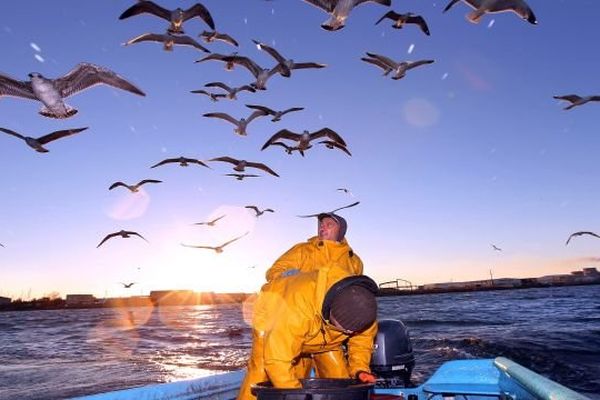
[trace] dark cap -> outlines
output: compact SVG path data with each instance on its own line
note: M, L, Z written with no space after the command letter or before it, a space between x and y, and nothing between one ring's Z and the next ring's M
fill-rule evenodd
M370 326L377 319L377 306L375 295L378 290L377 284L369 277L362 275L360 276L350 276L339 281L330 288L326 294L322 309L322 314L325 319L330 320L332 313L339 325L346 330L354 332L359 332Z
M342 217L334 213L322 213L317 216L319 222L324 218L328 217L332 219L336 222L339 227L339 231L338 236L336 239L340 243L344 238L347 231L347 224L346 220Z

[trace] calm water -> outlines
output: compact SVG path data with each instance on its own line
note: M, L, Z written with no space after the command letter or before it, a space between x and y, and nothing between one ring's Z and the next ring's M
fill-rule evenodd
M196 377L243 367L250 348L250 328L244 323L242 307L238 305L172 307L151 310L142 308L41 311L0 313L0 399L55 399ZM460 358L489 358L502 355L595 399L600 399L600 325L600 285L582 287L393 297L379 299L381 318L400 318L410 329L417 361L414 377L417 382L423 381L443 361Z

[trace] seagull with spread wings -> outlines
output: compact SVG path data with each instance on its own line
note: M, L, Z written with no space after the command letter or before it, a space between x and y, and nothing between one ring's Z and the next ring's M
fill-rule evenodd
M247 118L242 118L238 120L234 118L228 114L220 112L208 113L203 114L204 117L220 118L231 123L235 125L234 132L235 133L241 136L246 136L247 134L246 130L249 123L256 118L265 115L264 111L256 110Z
M229 176L233 177L237 180L241 181L246 178L253 177L260 177L260 175L253 174L237 173L228 173L230 174L225 174L225 176Z
M200 225L215 226L216 222L225 217L227 215L222 215L210 221L194 223L193 225Z
M532 10L524 0L451 0L442 12L447 12L450 8L460 1L462 1L475 10L466 15L466 19L473 23L479 23L482 16L489 13L513 12L523 19L532 24L537 24L537 20Z
M261 210L256 206L252 205L246 205L245 208L254 210L255 214L255 215L257 218L264 214L265 212L269 212L273 213L274 211L273 209L269 208L268 208Z
M330 14L330 18L320 26L327 31L335 31L341 29L345 26L345 22L353 8L363 3L372 2L386 6L391 6L391 0L303 0L306 2Z
M130 192L134 193L138 192L141 186L147 183L162 183L162 181L153 179L145 179L140 181L136 184L130 185L124 183L120 181L118 181L112 184L109 188L109 190L111 190L117 187L121 186L126 188L131 191Z
M310 142L316 139L325 137L345 147L346 144L342 137L334 131L329 128L324 128L311 133L307 130L300 134L284 129L277 132L262 146L261 150L265 149L273 143L281 139L286 139L298 142L296 143L297 150L303 155L304 151L312 147Z
M181 243L182 246L186 247L204 249L209 249L213 250L218 254L222 253L223 252L223 248L228 245L235 241L236 241L245 236L250 232L246 232L246 233L242 235L230 240L219 246L214 247L212 246L193 245L189 245Z
M167 31L173 34L184 34L182 27L184 22L192 18L197 17L203 20L211 29L215 30L215 24L208 10L204 5L197 3L185 10L179 7L173 10L166 9L149 0L141 0L126 10L118 17L121 20L141 14L147 13L169 21L170 25Z
M191 93L198 94L203 94L210 98L213 102L217 102L220 98L227 98L227 95L223 93L213 93L200 89L198 90L194 90L190 91Z
M163 49L166 51L172 51L175 45L192 47L204 52L209 53L211 52L192 38L186 35L174 35L169 33L165 34L151 33L145 33L127 41L124 45L127 46L129 45L147 41L154 42L163 43Z
M42 153L49 152L43 145L55 140L65 137L73 135L88 129L87 126L83 128L79 128L63 130L56 131L46 135L36 138L31 137L22 135L16 132L6 128L0 128L0 131L24 140L26 144L38 152Z
M186 167L190 165L191 164L196 164L200 166L203 166L207 168L210 168L207 164L200 160L196 159L188 158L184 157L181 157L177 158L171 158L163 160L152 166L149 168L153 168L170 163L178 163L182 167Z
M263 111L265 115L269 115L273 116L271 121L274 122L280 121L283 115L292 112L304 110L304 107L294 107L286 109L287 110L277 111L273 110L265 106L260 105L246 104L246 107L257 110Z
M122 230L117 232L111 233L105 236L102 240L97 246L98 249L103 243L104 243L111 238L119 236L123 238L128 238L132 236L137 236L144 240L144 241L148 242L143 236L138 233L134 231L128 231Z
M491 244L491 248L492 246L493 250L498 251L502 251L502 249L493 244Z
M434 63L434 60L405 61L397 62L385 56L373 53L367 52L367 56L360 59L366 62L378 66L384 70L384 77L393 72L392 79L397 80L403 78L408 70L424 65Z
M255 89L260 90L266 90L266 84L268 80L274 75L281 71L281 66L282 65L278 64L274 67L270 69L261 67L255 62L251 59L243 56L234 55L222 60L234 64L239 65L244 67L254 75L255 81L251 84Z
M220 33L216 31L204 31L199 35L206 43L210 43L218 40L232 45L237 47L239 46L238 42L229 35L228 34Z
M569 244L570 240L574 237L585 235L589 235L600 239L600 236L594 233L595 232L585 231L580 231L578 232L572 233L568 238L565 244L565 246Z
M100 84L104 84L145 97L145 93L116 73L106 68L91 63L80 63L72 70L61 78L53 79L45 78L42 74L35 72L28 74L30 81L20 81L0 73L0 96L11 96L40 101L44 105L39 113L45 117L62 119L71 117L77 113L76 109L64 103L64 99L84 90Z
M292 59L287 59L280 54L276 49L263 43L253 39L253 41L256 45L259 50L263 50L273 57L279 64L279 72L282 76L287 77L291 77L291 70L296 69L306 69L310 68L314 69L318 69L326 67L326 64L324 64L313 62L307 62L297 63Z
M204 85L206 87L217 87L222 89L227 92L226 97L231 100L237 100L237 93L241 91L248 91L252 93L256 93L256 89L255 89L249 85L243 85L239 87L235 87L233 88L222 82L211 82Z
M125 283L121 282L120 282L123 286L124 288L128 288L127 289L132 287L136 282Z
M208 160L211 161L217 161L226 162L230 163L234 165L233 169L238 172L244 172L246 168L255 168L260 169L274 176L279 177L279 175L265 164L256 162L252 162L245 160L240 160L227 156L218 157Z
M574 94L567 95L553 96L554 99L563 100L571 103L563 109L565 110L569 110L577 106L583 105L591 101L600 101L600 95L585 96L581 96Z
M410 12L405 14L399 14L392 10L390 10L379 19L375 24L376 25L382 21L387 18L393 21L392 27L396 29L401 29L407 24L414 24L418 25L423 32L430 37L430 32L427 24L422 16L414 14Z

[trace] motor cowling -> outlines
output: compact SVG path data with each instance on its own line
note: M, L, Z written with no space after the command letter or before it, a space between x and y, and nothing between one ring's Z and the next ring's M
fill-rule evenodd
M378 321L378 332L375 339L373 352L370 367L372 372L382 379L377 385L388 387L411 387L410 379L415 363L412 346L408 330L404 324L398 320L386 319Z

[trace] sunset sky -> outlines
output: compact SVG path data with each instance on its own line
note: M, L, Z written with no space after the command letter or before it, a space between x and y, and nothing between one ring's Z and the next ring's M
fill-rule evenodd
M275 60L252 43L252 38L266 43L298 62L312 61L327 64L325 69L294 70L290 79L277 75L268 80L266 91L240 93L237 100L212 101L207 97L189 92L215 80L237 87L254 80L243 66L227 72L222 61L193 62L207 55L191 47L176 47L169 53L159 43L147 42L124 46L125 41L146 32L164 33L169 23L148 13L119 21L118 16L135 1L24 1L3 3L0 30L2 53L0 73L24 81L32 71L55 79L84 61L111 69L147 93L145 98L107 86L95 86L65 100L79 112L69 119L49 119L38 114L41 102L12 97L0 97L0 126L34 138L61 129L89 127L85 132L47 144L48 153L37 153L19 139L0 132L0 169L3 181L0 203L0 296L31 298L49 294L90 293L99 297L147 294L150 290L173 289L225 292L256 291L264 281L264 273L282 252L316 233L316 219L296 216L326 211L360 200L360 205L340 212L348 221L348 242L364 262L365 272L379 282L401 278L417 284L490 278L538 276L600 265L600 240L584 235L564 244L571 232L584 230L600 232L599 130L600 104L591 102L566 112L553 94L600 95L598 48L600 4L597 0L528 0L539 22L535 27L512 13L486 15L478 25L464 18L472 10L462 2L442 14L447 1L393 0L391 9L400 13L413 12L426 18L432 36L426 36L414 25L395 30L390 20L374 23L390 9L370 2L353 9L343 30L328 33L319 26L329 18L326 13L301 0L204 0L218 29L239 41L239 49L222 42L204 43L197 35L210 28L197 17L184 23L185 32L213 52L227 54L236 51L265 67L275 66ZM261 151L264 142L280 129L313 131L328 126L345 138L352 156L317 144L303 157L273 146ZM212 162L208 168L172 164L149 169L162 159L184 156L206 160L224 155L265 163L280 174L278 178L253 169L262 177L237 181L223 174L234 172L228 163ZM201 116L209 112L225 112L239 119L252 113L244 104L259 104L280 110L295 106L306 108L273 123L267 116L250 123L247 137L237 136L228 122ZM376 67L360 60L368 51L399 60L434 59L435 63L410 70L403 79L393 80ZM113 182L135 183L143 179L158 179L164 183L146 185L135 195L122 187L108 191ZM95 248L105 235L122 229L140 232L147 240L114 238ZM180 243L215 246L248 232L246 236L226 247L224 253L183 247ZM158 1L163 7L192 7L193 1ZM256 218L246 205L276 210ZM226 215L212 227L192 225ZM124 289L120 282L137 282L131 289Z

